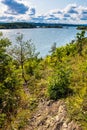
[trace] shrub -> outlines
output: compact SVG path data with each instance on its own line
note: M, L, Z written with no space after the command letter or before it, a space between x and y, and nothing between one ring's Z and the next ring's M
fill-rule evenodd
M65 97L68 93L70 89L69 89L68 85L69 87L70 79L70 70L67 70L63 68L58 69L55 73L54 73L49 82L48 89L48 94L50 98L50 99L57 100L57 99Z

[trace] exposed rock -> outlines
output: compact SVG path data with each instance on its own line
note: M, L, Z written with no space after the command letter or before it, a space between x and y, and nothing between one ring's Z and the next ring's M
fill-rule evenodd
M78 124L73 121L70 121L67 116L67 111L65 103L62 101L55 101L57 102L51 101L43 101L39 103L36 113L29 122L28 128L24 129L27 130L82 130L80 126L76 125Z

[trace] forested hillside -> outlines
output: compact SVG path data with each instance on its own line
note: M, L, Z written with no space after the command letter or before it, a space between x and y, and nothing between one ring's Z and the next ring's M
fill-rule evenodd
M76 35L76 39L75 39L65 46L60 47L56 47L56 44L54 43L50 50L49 55L44 58L39 58L39 52L37 52L34 45L31 40L27 41L23 41L23 34L19 35L16 39L17 43L16 45L12 45L11 40L10 42L8 38L4 38L2 33L0 33L0 130L25 130L29 129L29 122L32 121L32 116L33 118L36 113L36 111L42 111L38 114L42 114L43 117L45 113L45 108L41 109L40 104L40 103L44 101L44 104L48 101L54 101L52 102L56 104L50 109L49 110L47 106L48 113L50 113L53 109L56 117L57 108L59 104L59 102L57 106L57 102L58 100L62 106L66 105L67 113L69 121L73 121L80 125L80 129L78 130L87 130L87 38L85 38L85 31L80 32L82 33L77 33ZM36 119L35 123L39 117L38 115ZM38 127L33 130L38 130ZM49 114L47 116L47 118L49 118ZM42 105L43 107L47 105L45 105ZM61 103L62 102L64 102L64 104Z
M26 28L36 28L36 25L32 23L20 22L14 22L12 23L0 23L0 29L13 29Z

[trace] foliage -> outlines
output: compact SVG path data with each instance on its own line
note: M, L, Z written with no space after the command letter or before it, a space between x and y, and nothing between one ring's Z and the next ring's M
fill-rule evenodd
M74 43L69 43L71 44L67 44L65 47L65 55L70 56L75 56L76 52L76 44Z
M76 42L77 46L77 52L80 54L78 55L82 55L83 45L84 41L83 43L85 36L85 31L81 31L81 33L77 33L76 37L77 39L77 44Z
M37 100L33 97L34 98L30 98L30 107L29 105L30 110L32 110L33 111L36 107L38 104L37 105Z
M52 55L56 55L57 58L61 63L62 59L63 55L64 57L64 47L61 47L56 49L54 54Z
M16 89L17 91L17 86L18 80L16 79L16 75L14 71L15 69L12 63L12 61L11 57L7 54L6 49L11 43L10 42L7 38L2 38L4 39L0 39L0 116L1 114L0 119L0 127L2 127L3 123L4 122L6 117L9 118L10 118L10 114L14 113L13 114L17 111L14 110L16 110L18 101L17 102L18 98L17 92Z
M0 23L0 29L14 29L18 28L16 29L23 28L36 28L36 25L32 23L20 22L13 22L15 23L11 22L13 23Z
M86 130L87 126L87 71L87 38L85 38L85 34L86 33L82 32L76 35L76 40L70 43L65 46L57 48L55 43L51 48L51 54L42 59L39 59L35 49L35 47L31 41L31 40L27 41L23 41L23 35L21 34L16 38L17 42L12 49L12 46L8 48L11 44L11 43L7 38L3 38L1 32L0 35L1 36L0 43L0 125L1 129L8 129L6 130L15 129L22 129L26 128L27 123L29 123L29 117L30 119L32 114L33 116L39 101L43 100L49 96L50 99L56 100L62 98L66 102L67 106L67 110L70 118L76 120L82 124L83 128L83 130ZM24 74L25 78L28 82L27 86L23 79L22 74ZM8 53L7 49L10 49Z
M1 114L0 112L0 127L4 125L5 120L6 116L7 115L3 113Z
M64 68L60 67L62 68L58 68L60 69L56 70L56 73L55 71L51 78L49 84L48 88L48 92L50 99L52 99L56 100L60 98L66 97L66 95L67 95L69 91L70 77L70 70L68 70Z
M27 60L32 59L38 56L39 53L34 52L36 51L34 44L31 42L31 40L24 42L23 39L23 34L20 34L16 39L17 42L16 45L14 45L13 49L12 47L9 53L13 58L14 59L18 62L21 67L22 72L21 70L21 72L23 80L24 78L25 83L27 83L27 81L25 77L24 65Z

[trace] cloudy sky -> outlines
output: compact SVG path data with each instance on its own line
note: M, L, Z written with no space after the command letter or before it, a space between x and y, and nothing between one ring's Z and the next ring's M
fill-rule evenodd
M87 0L0 0L0 22L14 22L18 21L31 22L40 22L57 23L64 23L83 24L87 24Z

